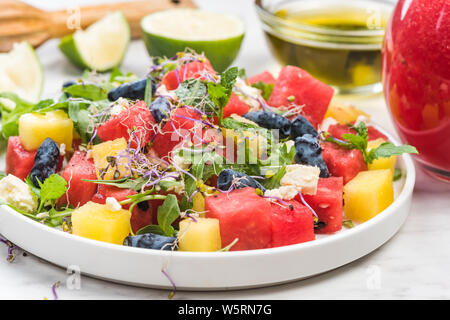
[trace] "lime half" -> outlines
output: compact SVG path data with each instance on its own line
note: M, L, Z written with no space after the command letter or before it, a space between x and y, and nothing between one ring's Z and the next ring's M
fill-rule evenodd
M77 66L81 68L95 70L101 72L107 71L121 64L127 49L130 39L130 28L127 20L123 13L119 11L109 14L90 26L85 30L79 30L74 33L63 38L60 43L59 47L69 60Z
M188 48L192 49L199 53L203 52L210 61L215 69L220 72L226 69L235 59L239 51L244 36L245 30L243 22L238 18L228 15L205 11L197 9L172 9L151 14L145 17L141 22L141 26L143 33L143 39L146 45L148 51L151 56L163 56L170 57Z
M5 92L11 92L16 94L23 99L31 102L35 102L39 101L43 84L43 73L41 65L37 56L34 50L29 43L23 42L14 44L13 49L8 53L0 53L0 93Z

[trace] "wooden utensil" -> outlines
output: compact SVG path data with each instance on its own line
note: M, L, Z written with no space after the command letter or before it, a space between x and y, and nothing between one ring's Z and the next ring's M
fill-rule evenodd
M123 12L129 21L133 38L139 37L141 33L140 25L140 20L145 16L153 12L174 8L192 8L196 7L192 0L156 0L134 1L97 5L50 12L41 10L17 0L0 0L0 52L8 52L12 47L13 43L27 40L32 46L37 47L49 39L62 37L68 34L75 32L79 28L83 29L101 18L107 13L119 10Z

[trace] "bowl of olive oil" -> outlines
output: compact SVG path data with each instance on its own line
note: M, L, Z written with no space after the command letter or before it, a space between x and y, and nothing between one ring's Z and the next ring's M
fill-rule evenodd
M269 46L275 57L282 65L294 65L304 69L320 80L334 87L339 94L359 94L376 93L382 91L381 80L381 51L385 30L391 13L395 5L396 0L293 0L289 1L267 0L255 0L257 12L262 24Z

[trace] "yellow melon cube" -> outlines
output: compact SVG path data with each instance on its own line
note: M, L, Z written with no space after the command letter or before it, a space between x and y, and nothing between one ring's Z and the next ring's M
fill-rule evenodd
M92 151L92 156L97 173L98 179L111 180L119 179L130 175L129 161L126 149L128 144L124 138L118 138L118 139L101 143L93 146Z
M116 211L108 205L104 205L92 202L89 202L73 211L72 216L72 234L91 239L117 244L123 244L124 239L129 235L131 214L128 210L120 209Z
M355 122L359 116L363 116L370 120L370 115L350 105L337 104L334 102L332 102L329 107L325 115L325 119L329 117L333 118L341 124L346 124Z
M204 213L205 209L205 199L203 195L199 192L197 192L193 197L192 202L193 200L193 210L199 213Z
M46 138L50 138L58 144L65 144L66 150L70 151L72 148L73 132L74 128L72 120L68 118L67 114L61 110L55 110L57 111L52 111L45 114L33 113L24 114L19 119L19 136L22 144L26 150L37 150L40 145Z
M221 249L221 241L219 223L219 219L209 218L196 218L196 223L191 219L182 220L179 225L180 229L178 237L179 241L179 250L182 251L199 251L198 252L215 251Z
M366 221L372 218L384 210L394 201L393 178L391 171L387 169L383 170L362 171L344 186L344 211L347 218L357 221Z
M388 158L379 158L375 160L370 164L368 164L368 169L371 170L378 170L387 169L391 170L392 174L394 174L396 160L397 156L392 156ZM379 139L370 141L368 143L368 152L372 149L377 147L383 143L386 142L384 139L380 138Z

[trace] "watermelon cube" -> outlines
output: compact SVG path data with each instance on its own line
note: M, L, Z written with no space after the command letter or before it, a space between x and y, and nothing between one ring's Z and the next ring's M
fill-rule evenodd
M159 156L161 158L166 158L173 149L184 141L192 141L193 131L195 125L201 118L198 112L189 108L178 108L173 113L168 122L162 127L161 132L158 132L154 140L153 149ZM199 128L203 127L203 124ZM197 132L200 130L194 130Z
M287 66L282 69L276 82L270 98L268 104L274 107L289 107L291 102L299 106L304 106L301 112L302 115L306 117L311 124L316 127L322 122L335 91L329 86L312 77L309 73L297 67L291 66Z
M214 70L209 61L207 60L203 62L197 61L188 63L178 68L167 73L164 77L161 83L166 86L167 90L174 90L178 88L179 84L188 79L197 78L205 80L204 74L208 72L211 76L215 76L216 74Z
M117 115L113 116L106 122L99 126L97 133L101 140L104 141L114 140L123 137L128 142L130 138L130 132L133 131L132 140L130 146L133 148L142 147L149 143L155 134L155 129L156 123L149 109L144 101L139 101L139 102L123 111Z
M318 216L319 222L319 228L315 230L316 233L323 234L330 234L338 231L342 229L343 207L343 177L331 177L329 178L320 178L318 183L317 192L315 195L304 195L304 199L307 204L311 206Z
M277 247L295 244L310 241L315 239L314 228L314 216L310 209L295 200L289 200L291 201L286 201L287 205L279 203L271 203L271 214L272 236L270 247Z
M368 169L363 157L362 151L356 149L350 150L339 146L334 143L330 142L323 142L321 145L323 151L322 153L324 161L328 168L331 175L337 177L343 177L344 183L345 184L356 176L360 171L364 171Z
M23 180L27 177L31 170L34 164L34 159L37 151L27 151L22 145L18 136L12 136L8 138L8 143L6 157L6 167L5 171L7 174L11 174Z
M270 247L272 231L271 212L271 206L269 202L255 193L255 189L248 187L229 192L210 196L205 199L206 217L211 218L215 218L219 220L221 237L223 246L227 246L237 238L239 239L235 245L230 250L234 251L243 250L260 249Z
M355 130L350 128L348 125L339 124L329 125L328 131L332 136L338 139L342 139L342 135L345 134L356 134ZM388 140L387 136L386 136L372 126L368 126L368 139L369 141L376 140L380 138L381 138L387 141Z
M92 159L87 159L86 152L77 151L76 150L62 173L62 177L67 181L67 189L66 194L62 196L58 202L59 205L66 204L72 205L74 207L81 206L90 201L96 192L97 188L96 184L90 182L82 181L82 179L93 180L97 179L96 171Z
M267 84L274 84L276 83L276 79L273 76L269 71L265 71L261 73L253 76L249 78L248 79L249 84L255 84L259 82L263 82Z
M130 222L133 232L136 232L140 229L148 225L157 223L156 221L157 207L162 204L162 201L148 201L148 208L145 210L143 210L137 206L135 206L132 213ZM113 197L119 202L128 198L126 197L138 193L131 189L118 188L114 186L102 185L101 183L98 187L97 193L93 196L92 201L96 203L105 204L108 197ZM130 205L124 205L123 208L128 209ZM157 205L152 202L158 202Z
M240 115L240 116L250 111L250 106L240 99L237 95L233 93L230 98L228 104L224 107L223 112L223 118L229 117L230 115L235 114Z

